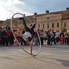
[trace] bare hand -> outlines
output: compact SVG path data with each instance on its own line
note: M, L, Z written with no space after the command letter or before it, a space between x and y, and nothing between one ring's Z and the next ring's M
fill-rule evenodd
M16 32L12 31L13 34L16 34L14 33Z

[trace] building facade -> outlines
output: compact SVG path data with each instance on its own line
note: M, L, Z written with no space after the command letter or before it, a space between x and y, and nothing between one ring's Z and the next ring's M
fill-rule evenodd
M65 11L61 11L49 13L48 9L46 12L47 13L41 14L34 13L34 15L28 16L26 16L30 19L29 21L26 17L25 20L26 22L28 27L32 24L36 23L36 28L34 29L44 29L42 30L46 31L50 29L54 29L54 31L59 30L60 32L62 27L66 27L69 32L69 8L65 8L67 9ZM23 27L22 21L20 20L18 19L20 18L16 18L14 19L13 20L13 24L14 28L15 26L19 27ZM0 26L4 27L5 26L9 25L10 26L11 25L10 22L11 19L7 19L7 20L0 24Z

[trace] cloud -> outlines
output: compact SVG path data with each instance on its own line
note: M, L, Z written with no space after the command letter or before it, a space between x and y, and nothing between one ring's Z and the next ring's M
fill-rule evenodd
M3 5L6 7L11 6L15 4L23 4L24 6L24 2L22 2L18 0L7 0L7 2Z
M61 11L67 8L68 6L69 8L69 0L0 0L0 10L1 8L0 13L0 20L3 19L4 20L11 17L13 14L18 12L22 13L26 15L33 15L31 14L36 12L37 14L41 14L45 13L46 10L49 10L50 12Z
M15 6L21 5L24 6L26 4L24 2L17 0L8 0L5 2L0 2L0 10L1 8L0 13L0 20L5 20L12 17L13 14L18 12L21 13L28 15L30 15L32 14L28 12L21 9L18 9L20 8Z

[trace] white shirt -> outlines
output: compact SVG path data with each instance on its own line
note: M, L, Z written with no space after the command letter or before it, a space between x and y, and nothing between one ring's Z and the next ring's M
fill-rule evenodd
M57 32L55 36L56 37L60 37L60 34Z
M51 38L54 36L53 32L50 32Z
M29 32L25 32L23 35L23 38L26 42L26 40L28 37L32 37L30 33Z

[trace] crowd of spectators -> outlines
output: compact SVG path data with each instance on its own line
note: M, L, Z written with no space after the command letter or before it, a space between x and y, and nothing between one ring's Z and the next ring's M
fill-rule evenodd
M33 44L37 45L40 44L38 34L39 34L41 41L41 45L44 45L46 42L46 44L49 45L55 44L55 45L59 44L64 45L62 44L69 45L69 32L66 31L68 30L64 31L64 30L59 33L59 29L58 31L57 29L55 33L53 29L51 29L47 31L43 31L43 29L39 30L40 29L37 30L36 31L34 30L35 33L33 34L35 34L33 40ZM11 46L18 45L17 41L15 40L11 30L9 26L7 26L3 28L1 26L0 29L0 46ZM30 44L28 43L21 37L17 37L16 35L16 37L18 41L21 45L25 45ZM23 28L21 31L21 28L17 28L19 29L15 28L17 29L12 30L18 33L19 34L24 34L25 32Z

